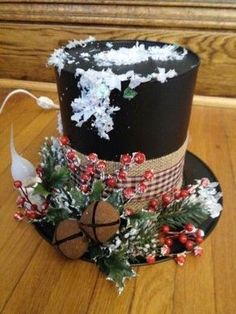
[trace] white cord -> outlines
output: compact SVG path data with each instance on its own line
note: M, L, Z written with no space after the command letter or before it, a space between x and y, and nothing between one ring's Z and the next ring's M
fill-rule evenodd
M0 108L0 114L1 114L6 104L10 97L18 93L22 93L27 95L31 97L36 100L37 105L44 109L59 109L59 105L55 104L52 99L49 98L44 96L37 97L28 91L23 89L16 89L9 93L4 100Z

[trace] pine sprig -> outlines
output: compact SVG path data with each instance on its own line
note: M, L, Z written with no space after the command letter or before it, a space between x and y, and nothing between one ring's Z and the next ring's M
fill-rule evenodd
M176 229L184 226L185 224L190 222L197 226L200 226L202 222L204 222L208 217L209 216L207 212L202 208L202 204L201 203L181 202L177 203L175 202L172 206L168 207L160 212L157 222L158 223L158 227L160 227L164 224L168 224L171 228Z
M36 191L43 196L48 193L50 195L51 190L55 188L62 188L65 184L69 183L70 178L70 174L67 166L64 159L62 149L56 141L52 139L52 141L46 141L43 146L41 150L42 161L43 165L42 178L41 176L42 182ZM60 161L59 156L61 156Z

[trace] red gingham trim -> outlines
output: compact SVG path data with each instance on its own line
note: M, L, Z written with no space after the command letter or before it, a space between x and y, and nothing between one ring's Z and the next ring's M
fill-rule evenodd
M147 200L151 198L157 198L163 194L169 192L175 188L182 179L183 174L184 158L182 158L177 164L170 168L163 171L154 173L154 177L152 181L147 184L147 188L146 192L136 196L132 199L132 201L136 201ZM127 182L122 186L125 187L131 187L135 188L135 185L141 181L136 182L136 176L133 181ZM141 177L139 177L139 181Z
M162 171L156 172L154 174L153 180L147 183L147 188L146 192L135 196L131 201L140 201L147 200L153 198L157 198L163 194L169 192L175 188L182 180L183 174L184 160L183 156L179 161L179 162L174 165L173 166ZM118 188L123 189L129 187L135 188L137 184L143 180L143 176L129 176L126 182L118 182ZM79 173L71 173L72 178L76 185L82 184ZM82 165L82 172L85 168ZM96 175L99 179L99 174Z

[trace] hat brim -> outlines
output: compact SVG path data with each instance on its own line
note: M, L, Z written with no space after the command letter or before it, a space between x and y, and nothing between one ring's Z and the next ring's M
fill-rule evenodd
M212 182L217 182L217 179L209 167L199 158L191 152L187 151L185 158L184 173L184 185L193 184L195 179L200 179L204 177L208 178ZM52 244L54 232L55 228L52 225L45 222L35 222L34 225L39 234L48 242ZM213 218L209 217L200 227L205 233L205 239L212 232L220 218L220 216L216 217L218 218ZM143 265L147 265L145 257L139 257L134 264L134 261L130 264L138 266ZM173 247L172 252L174 254L180 253L186 250L182 246L177 244ZM162 257L157 260L157 263L160 262L166 261L170 259L170 257ZM91 262L91 260L85 254L81 259ZM217 189L220 193L222 191L220 185L218 185ZM223 206L223 199L221 198L220 202Z

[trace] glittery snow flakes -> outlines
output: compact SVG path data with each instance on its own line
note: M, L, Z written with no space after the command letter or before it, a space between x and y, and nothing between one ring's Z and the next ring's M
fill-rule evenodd
M163 45L162 47L156 46L151 46L146 49L144 45L137 42L132 48L122 47L116 50L115 49L111 49L107 51L103 51L96 54L93 57L96 62L99 66L123 65L127 65L134 64L147 61L150 59L157 61L157 60L161 61L176 60L182 60L185 56L187 54L187 50L184 48L182 53L177 50L177 46L173 45Z
M105 71L97 71L90 69L86 71L81 69L77 69L76 76L80 75L79 87L81 88L81 96L73 101L71 105L74 113L71 118L72 120L77 122L77 126L81 127L83 123L87 121L91 118L93 118L92 123L92 127L96 128L99 136L105 139L109 139L108 133L112 130L114 124L111 116L114 112L119 110L119 107L115 106L110 106L110 94L113 89L121 90L121 82L118 76L114 75L114 74L109 68Z

